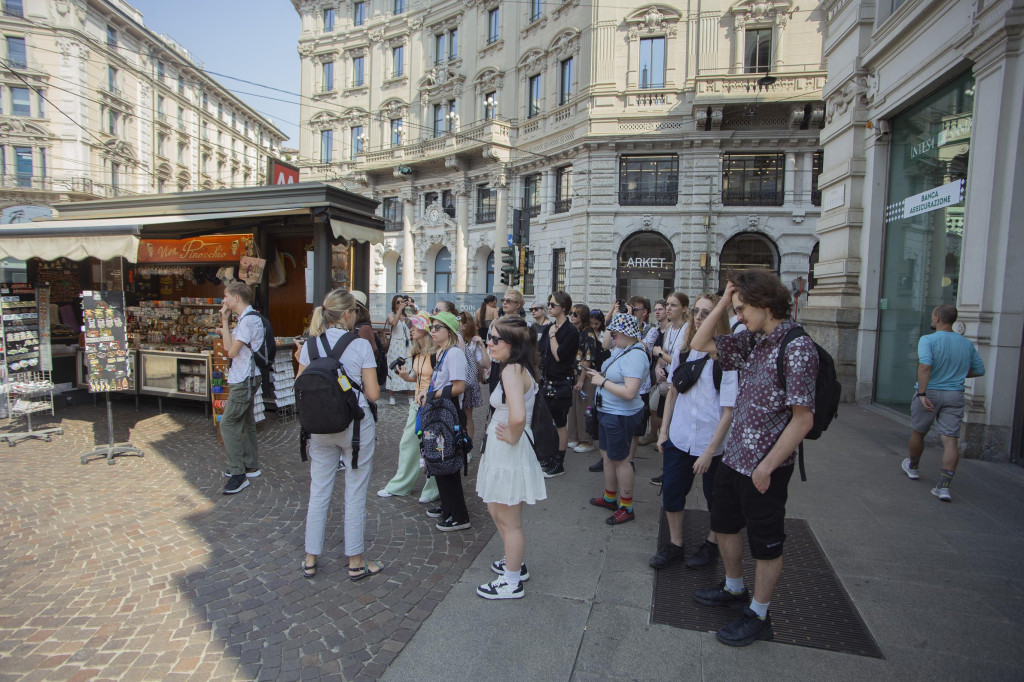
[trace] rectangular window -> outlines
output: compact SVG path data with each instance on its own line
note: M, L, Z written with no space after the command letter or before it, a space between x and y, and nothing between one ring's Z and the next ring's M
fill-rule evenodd
M723 160L722 201L725 206L782 206L784 198L784 153L759 155L725 154Z
M322 64L322 89L324 92L328 92L334 89L334 62L326 62Z
M156 72L158 80L162 81L165 76L165 66L163 62L158 60L157 63L157 68Z
M24 18L23 7L23 0L4 0L3 7L5 16Z
M449 59L454 59L458 57L458 29L454 28L449 31L448 36L448 55Z
M208 175L209 171L209 155L204 153L201 157L201 171L203 175Z
M178 130L184 132L185 130L185 120L184 118L185 112L183 107L179 106L177 114L177 124Z
M217 108L217 112L218 120L223 120L223 103L218 103Z
M385 222L385 231L401 231L403 228L403 202L398 197L388 197L383 199L382 206L382 216Z
M354 5L354 26L360 26L364 25L366 16L366 2L356 2Z
M14 147L15 157L15 170L17 186L23 188L29 188L32 186L33 164L32 147Z
M353 58L352 87L361 87L364 83L364 57L361 56Z
M400 118L390 120L391 144L394 147L401 146L404 132L403 122L401 118Z
M455 132L455 123L458 118L457 105L457 101L453 99L447 101L446 108L446 124L445 128L447 132Z
M179 75L177 78L177 92L182 95L185 94L185 79L183 75Z
M497 105L496 96L496 91L493 91L486 93L483 99L484 115L484 120L492 120L495 118Z
M394 0L393 13L396 15L404 13L406 8L406 0Z
M112 93L117 93L118 91L117 83L118 69L112 66L108 66L108 91Z
M766 73L770 71L772 28L746 29L745 36L744 65L745 73Z
M571 209L572 203L572 166L567 166L556 169L556 184L555 189L556 191L554 213L560 213L567 212Z
M160 132L157 136L156 153L158 155L166 158L165 150L166 146L167 135Z
M821 192L819 188L819 177L822 171L823 165L823 150L816 150L812 156L811 183L811 204L817 206L821 206Z
M404 75L404 46L397 46L393 48L392 53L393 71L392 76L396 78Z
M524 195L523 196L523 209L531 218L535 218L540 214L541 204L540 190L541 184L541 174L534 174L524 177L523 182Z
M332 163L333 141L333 130L326 130L321 132L321 140L320 161L323 163Z
M487 40L488 44L496 42L499 38L500 30L500 23L499 8L495 8L488 11L488 29Z
M25 37L6 37L8 65L12 68L23 69L27 69L27 54Z
M113 162L111 164L111 187L115 196L118 195L120 180L120 164Z
M655 205L676 205L678 198L678 155L638 155L621 157L619 168L619 205L630 206Z
M39 118L43 118L45 109L44 110L45 99L43 91L41 89L37 91L37 98L38 110L37 115Z
M532 118L540 114L541 108L541 77L539 74L534 76L529 77L528 84L528 98L527 118Z
M323 9L323 14L324 32L330 32L334 30L335 22L335 11L333 8Z
M177 164L184 164L185 158L185 149L186 145L183 143L179 143L177 149Z
M561 62L560 75L560 96L559 100L560 105L566 104L572 96L573 92L573 71L574 59L571 57Z
M204 142L208 141L208 126L206 121L201 121L201 140Z
M107 113L107 132L111 135L117 136L118 131L118 121L119 117L117 111L110 109Z
M16 116L27 117L31 117L30 91L28 88L18 87L11 87L10 89L12 104L12 115Z
M45 179L47 170L46 165L46 148L39 148L40 170L40 177Z
M441 203L444 211L452 220L456 219L456 205L454 196L452 190L443 190L441 196Z
M116 29L107 25L106 33L107 31L107 43L108 47L117 49L118 45L118 33Z
M530 21L532 22L537 20L541 17L542 11L542 0L531 0L530 7Z
M351 158L355 159L357 154L363 153L364 135L364 130L363 126L353 126L351 129L351 138L350 142L351 154Z
M445 60L446 55L445 48L446 37L444 33L435 35L435 57L434 61L435 65L442 64Z
M439 137L444 133L445 117L444 108L442 104L433 104L433 127L432 131L434 137Z
M232 130L237 129L237 112L232 112L231 115L231 126Z
M201 106L203 111L207 111L209 102L208 99L208 93L204 91L201 94Z
M438 201L439 196L437 192L426 192L423 196L423 208L424 212L434 203Z
M639 88L665 88L665 37L649 38L640 40L639 83Z
M496 198L497 194L496 190L485 185L477 185L477 192L476 224L482 224L494 222L496 217Z
M165 98L161 95L157 95L156 106L156 111L157 119L161 121L165 120L166 117L164 109Z
M565 291L566 262L566 250L563 248L555 248L552 253L552 291Z

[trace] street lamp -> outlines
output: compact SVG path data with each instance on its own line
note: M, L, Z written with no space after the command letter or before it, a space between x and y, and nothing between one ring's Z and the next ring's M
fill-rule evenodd
M488 96L484 102L485 106L485 119L494 119L497 105L498 105L498 101L492 96Z
M445 116L448 122L448 132L455 132L455 131L459 124L459 118L458 114L454 111L450 111Z

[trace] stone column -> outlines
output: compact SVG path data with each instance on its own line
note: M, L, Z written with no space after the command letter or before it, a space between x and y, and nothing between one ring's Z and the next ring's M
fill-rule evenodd
M796 173L796 153L790 152L785 154L784 197L784 204L790 205L794 202L796 189L795 185Z
M555 210L554 201L555 203L555 168L549 168L543 172L541 192L542 199L541 214L553 214Z
M418 284L415 280L415 262L414 239L412 232L413 217L415 205L415 198L411 191L403 191L400 197L403 203L403 246L402 250L403 270L403 289L407 292L415 292Z
M733 16L734 23L733 38L731 49L731 74L742 74L744 70L744 63L745 21L741 15L737 14Z
M456 268L455 291L463 293L468 291L468 231L469 209L469 185L463 181L454 185L453 189L456 199Z

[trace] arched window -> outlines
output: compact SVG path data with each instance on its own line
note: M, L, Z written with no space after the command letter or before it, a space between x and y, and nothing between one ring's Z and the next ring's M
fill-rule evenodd
M624 298L634 295L645 296L653 301L665 297L673 291L675 278L674 266L675 260L674 249L666 238L655 232L638 232L626 238L621 245L618 256L616 288L616 298Z
M396 275L395 279L396 283L395 288L395 293L404 293L403 284L403 262L401 254L397 259L396 264Z
M442 247L435 257L434 273L434 293L450 293L451 289L451 255L447 248Z
M772 240L761 233L747 232L738 234L729 239L723 247L719 261L719 289L724 289L730 273L737 270L758 268L772 271L778 274L779 270L778 249Z
M494 253L492 250L486 261L485 274L485 285L484 292L490 292L494 291L494 274L495 258Z

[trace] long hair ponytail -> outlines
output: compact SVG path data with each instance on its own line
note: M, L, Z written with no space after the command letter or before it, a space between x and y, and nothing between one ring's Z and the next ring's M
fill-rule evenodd
M339 289L334 289L326 295L322 305L314 309L309 330L310 336L316 337L321 335L329 328L339 327L344 328L342 320L345 313L356 308L357 303L355 298L347 290Z

